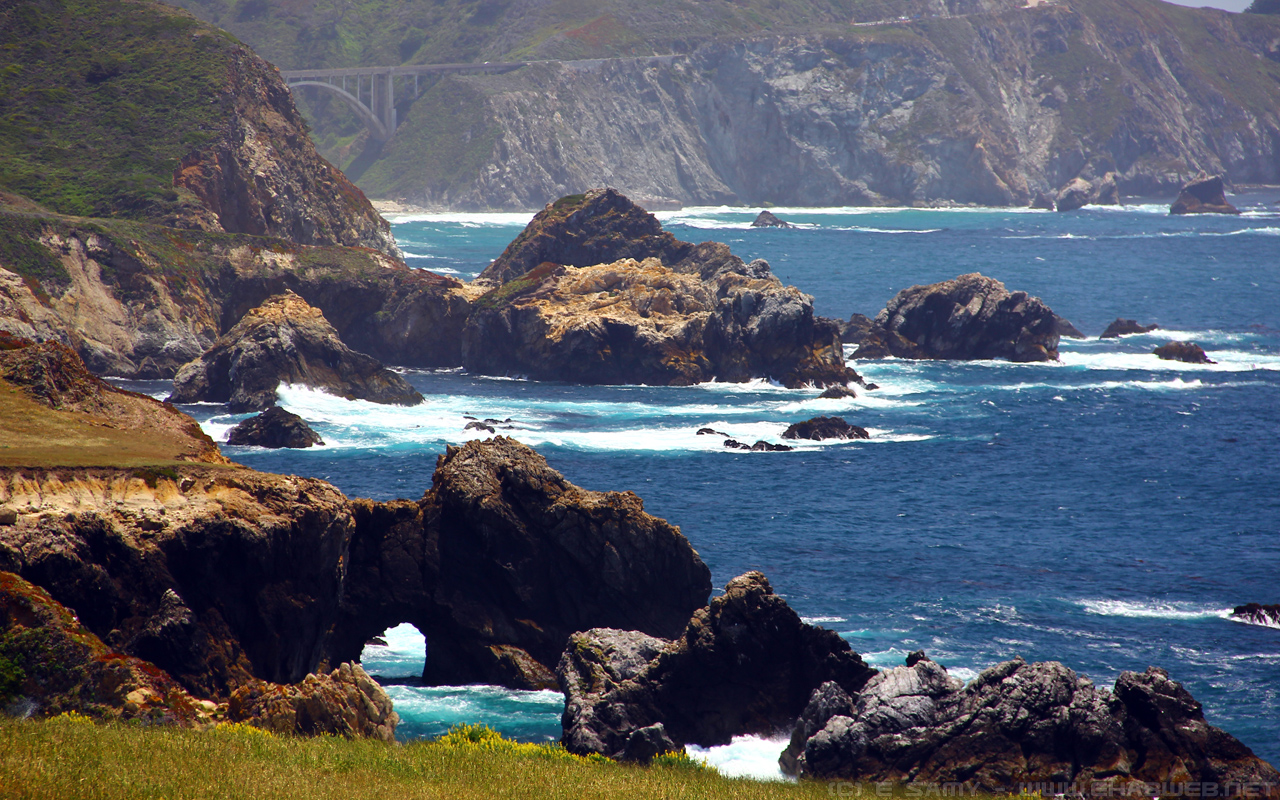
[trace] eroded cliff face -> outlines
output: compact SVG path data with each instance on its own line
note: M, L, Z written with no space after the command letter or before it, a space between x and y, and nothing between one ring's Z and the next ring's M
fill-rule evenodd
M458 281L408 267L378 251L330 246L305 246L282 240L208 233L113 220L81 220L0 212L0 242L6 245L0 259L0 329L26 338L59 341L73 348L96 374L143 378L172 378L181 366L197 358L251 309L273 295L292 290L324 313L346 345L383 361L406 366L444 367L460 364L460 332L469 310L468 291Z
M1238 182L1280 182L1280 86L1275 41L1280 40L1280 23L1265 17L1188 9L1151 0L1084 0L897 24L848 27L845 32L708 41L674 57L538 65L505 75L453 78L485 99L483 118L496 143L467 181L452 175L447 185L425 178L417 189L401 178L394 193L414 202L466 208L530 208L592 185L611 184L644 204L674 200L689 204L776 202L803 205L954 202L1025 206L1037 192L1053 192L1076 176L1095 178L1115 170L1122 192L1174 194L1183 181L1203 169Z

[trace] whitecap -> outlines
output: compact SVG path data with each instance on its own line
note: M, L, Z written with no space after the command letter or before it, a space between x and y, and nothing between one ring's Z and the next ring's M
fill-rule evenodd
M726 777L749 778L759 780L781 781L794 780L782 774L778 761L780 755L789 743L789 734L779 734L772 737L745 735L733 737L730 744L705 748L695 745L687 745L686 750L693 758L702 760Z
M817 616L807 617L801 616L802 622L812 625L821 625L825 624L846 622L848 618L837 616Z
M1179 620L1191 620L1217 618L1228 618L1232 609L1185 602L1110 600L1078 600L1073 603L1082 607L1086 613L1101 616Z

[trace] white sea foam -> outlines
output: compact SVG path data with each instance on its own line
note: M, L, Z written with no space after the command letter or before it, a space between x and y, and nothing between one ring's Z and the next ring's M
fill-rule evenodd
M801 617L802 622L813 625L818 625L847 622L846 617L835 616L814 616L812 617Z
M1232 609L1182 602L1107 600L1076 600L1075 604L1081 606L1086 613L1100 616L1181 620L1192 620L1216 618L1228 618Z
M1161 359L1153 353L1115 352L1103 352L1079 350L1060 350L1060 363L1065 366L1094 370L1117 371L1139 370L1143 371L1186 372L1229 372L1280 371L1280 355L1234 350L1217 350L1207 349L1206 354L1215 364L1197 364ZM1169 340L1176 338L1170 335Z
M733 737L730 744L705 748L695 745L687 745L686 749L693 758L703 760L727 777L741 777L759 780L792 780L781 772L778 762L778 758L789 742L789 735L766 737L749 735Z
M422 674L426 653L426 639L412 624L404 623L387 630L382 636L387 645L366 645L363 649L360 662L368 673L386 678L418 677Z

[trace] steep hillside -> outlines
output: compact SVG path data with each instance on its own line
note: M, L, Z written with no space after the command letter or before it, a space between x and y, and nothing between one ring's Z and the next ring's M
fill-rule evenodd
M1021 3L909 4L830 2L690 6L671 0L637 9L558 2L430 5L446 36L389 48L355 31L381 14L392 28L436 18L412 3L359 4L335 29L343 42L363 42L360 52L304 48L280 2L256 0L261 17L227 24L292 64L614 57L607 61L542 64L502 75L445 77L400 107L401 125L394 140L379 149L323 98L306 98L320 141L370 195L454 208L534 208L560 195L607 183L644 202L806 204L967 202L1024 205L1038 191L1056 190L1072 178L1116 171L1125 194L1170 194L1196 171L1224 172L1235 183L1280 183L1280 17L1180 7L1155 0L1057 0L1022 9ZM184 0L208 14L205 0Z
M396 253L388 228L355 185L317 155L301 118L275 69L230 36L173 7L136 0L27 0L0 5L0 187L30 198L56 212L73 215L143 219L177 227L278 236L302 243L365 246Z

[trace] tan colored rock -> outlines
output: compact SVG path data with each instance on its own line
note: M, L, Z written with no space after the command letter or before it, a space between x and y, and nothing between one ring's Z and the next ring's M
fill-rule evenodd
M278 734L293 735L333 734L356 738L373 738L392 743L399 717L388 694L357 664L343 663L331 673L310 673L300 683L289 685L272 684L261 681L250 681L232 694L228 704L228 720L235 722L244 722Z

